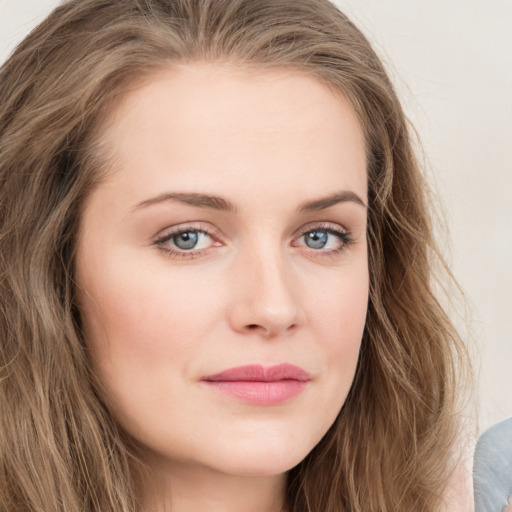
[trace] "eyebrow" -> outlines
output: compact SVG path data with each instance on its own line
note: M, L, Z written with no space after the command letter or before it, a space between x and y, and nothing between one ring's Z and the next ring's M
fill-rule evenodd
M307 201L301 204L298 209L299 212L311 212L323 210L340 203L349 202L357 203L367 209L367 206L364 202L358 195L351 191L342 191L323 198Z
M160 203L170 201L177 201L189 205L201 208L232 212L236 212L237 210L236 206L229 201L221 197L198 193L165 193L150 199L138 203L135 207L135 209Z
M201 208L218 210L220 211L235 212L239 209L233 203L222 197L199 193L189 193L169 192L143 201L137 204L134 209L144 207L169 201L177 201L189 205ZM298 212L302 213L309 212L320 211L340 203L351 202L358 204L366 208L366 204L358 195L351 191L342 191L325 197L304 202L299 205Z

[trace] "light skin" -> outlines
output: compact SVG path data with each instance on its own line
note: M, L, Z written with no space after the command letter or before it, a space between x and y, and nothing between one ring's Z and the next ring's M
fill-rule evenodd
M322 438L342 408L354 377L366 316L369 285L366 242L367 186L364 138L357 118L348 101L308 75L294 70L252 70L229 64L194 64L165 69L129 93L116 108L101 134L112 161L112 172L90 195L83 211L77 258L78 299L95 369L108 394L107 399L119 423L143 446L143 456L152 473L151 483L142 489L143 510L269 512L281 510L286 472L301 461ZM300 367L310 376L297 394L270 404L255 403L219 390L203 380L206 376L244 365L276 366L285 363Z

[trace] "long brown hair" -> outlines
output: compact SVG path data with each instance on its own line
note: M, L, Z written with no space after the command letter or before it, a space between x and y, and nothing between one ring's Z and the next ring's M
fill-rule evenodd
M382 64L361 32L328 0L70 0L58 8L19 45L0 72L0 511L133 512L137 507L133 470L137 459L132 441L120 431L104 404L83 343L73 284L75 243L84 199L102 177L101 126L118 99L132 84L175 62L230 61L244 65L299 69L314 76L347 97L360 118L366 137L369 185L368 235L371 284L368 316L357 373L349 396L333 426L305 460L289 472L285 506L292 512L437 511L449 468L450 449L457 426L455 411L457 381L464 356L464 347L432 291L439 255L434 243L425 185L417 165L405 116Z

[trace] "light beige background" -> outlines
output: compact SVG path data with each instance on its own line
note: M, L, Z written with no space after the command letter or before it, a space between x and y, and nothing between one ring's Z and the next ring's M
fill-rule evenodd
M358 24L374 43L378 52L387 64L409 116L419 131L428 160L429 174L441 196L450 229L451 248L445 248L456 276L468 296L472 317L470 326L478 384L480 429L512 415L512 0L435 0L425 1L401 0L337 0L337 4ZM54 0L0 0L0 62L4 60L19 40L58 3Z

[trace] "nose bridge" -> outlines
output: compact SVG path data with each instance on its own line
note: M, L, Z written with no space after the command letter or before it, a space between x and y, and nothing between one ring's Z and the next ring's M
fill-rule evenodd
M252 332L256 331L268 337L292 330L299 324L301 308L298 295L291 270L290 262L279 243L275 239L271 241L267 239L251 243L252 248L243 254L240 261L241 268L235 285L238 290L232 318L236 330L247 332Z

